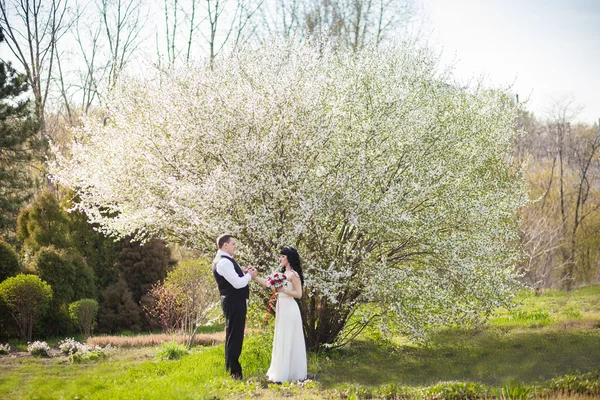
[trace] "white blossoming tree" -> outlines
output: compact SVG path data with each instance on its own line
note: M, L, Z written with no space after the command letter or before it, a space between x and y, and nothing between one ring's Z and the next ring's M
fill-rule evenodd
M107 234L143 238L153 234L208 252L214 251L214 239L223 232L233 233L244 246L239 258L249 264L275 267L281 245L297 246L303 260L306 291L301 303L308 347L337 343L356 328L348 324L358 309L379 312L387 326L417 337L442 324L474 322L510 300L515 278L513 266L519 256L516 211L527 199L520 168L511 159L511 142L516 134L516 110L508 92L479 86L466 88L456 85L429 51L401 45L366 48L352 55L335 53L322 43L296 44L290 41L271 41L258 48L234 52L216 62L212 71L208 66L192 66L158 73L153 78L124 78L108 99L102 120L90 118L78 132L67 157L58 152L51 169L55 181L75 189L81 201L76 205Z

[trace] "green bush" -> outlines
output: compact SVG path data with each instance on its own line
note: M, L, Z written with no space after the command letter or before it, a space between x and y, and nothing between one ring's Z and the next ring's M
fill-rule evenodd
M162 282L176 263L171 257L171 250L164 241L157 239L152 239L143 244L129 240L125 240L122 248L119 254L119 266L122 272L127 285L133 296L133 300L137 303L139 303L143 295L147 293L156 282Z
M431 387L425 391L425 397L429 399L461 400L481 399L488 398L490 394L490 391L488 387L482 384L474 382L443 382Z
M552 393L558 393L570 395L584 395L595 396L600 395L600 369L593 372L582 374L570 374L555 378L547 382L546 386L546 390Z
M94 275L92 270L78 253L62 249L58 249L52 246L42 247L36 254L33 262L35 271L38 276L49 283L55 292L55 302L61 304L67 304L75 300L83 298L91 298L95 297Z
M128 288L124 279L120 279L119 281L109 286L102 291L98 319L98 330L104 333L114 333L128 330L140 332L140 317L141 309L133 300L131 292Z
M518 400L522 400L527 399L534 395L535 391L535 387L531 386L527 386L520 383L514 384L516 385L506 384L499 388L494 391L497 398L502 399Z
M68 358L69 362L73 364L80 364L85 363L96 362L104 359L108 357L107 353L101 350L95 350L97 351L85 352L78 352L71 354Z
M68 213L71 247L84 257L88 265L93 269L96 280L96 287L101 290L118 280L118 257L122 242L106 236L94 228L98 228L98 224L91 224L85 214L75 210ZM73 192L69 190L64 198L61 202L61 206L66 209L72 209L74 203L77 199L74 196Z
M156 354L156 358L160 360L176 360L188 354L188 351L186 347L175 342L163 342L160 349Z
M61 249L69 248L70 243L68 214L59 204L56 198L52 192L47 191L37 196L29 207L23 209L19 215L17 221L17 238L23 243L26 248L35 253L42 247L51 246Z
M6 278L14 276L19 273L20 267L18 256L15 250L7 243L1 240L0 241L0 282L4 281Z
M10 353L10 346L8 343L4 345L2 344L0 344L0 355L5 355Z
M35 357L49 357L50 348L46 342L43 342L37 341L33 343L29 343L27 349L30 354Z
M34 275L30 275L21 274L7 279L0 284L0 297L9 307L12 315L18 323L22 339L26 341L31 341L33 332L33 327L37 318L46 308L52 299L53 293L49 284Z
M72 334L76 328L69 315L68 307L71 302L84 298L95 298L95 288L93 272L87 265L81 256L75 251L56 248L52 246L40 248L34 257L33 264L35 273L50 284L54 291L55 295L50 305L49 310L43 318L43 330L38 333L48 336L55 336Z
M85 337L89 337L91 333L98 313L99 305L97 301L93 299L82 299L69 304L69 314L72 320L79 326L82 333Z
M539 310L526 311L526 310L517 309L511 312L511 320L517 322L524 323L529 326L544 326L550 324L551 320L549 313L547 311Z

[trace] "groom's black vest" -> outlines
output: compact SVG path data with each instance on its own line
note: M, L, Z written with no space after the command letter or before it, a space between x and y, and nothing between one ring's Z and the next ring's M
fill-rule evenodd
M249 289L248 285L242 288L238 289L234 288L227 280L216 271L216 267L219 260L215 260L212 267L213 273L219 289L220 295L228 298L232 298L249 299ZM233 264L235 271L239 277L245 276L243 272L237 263L234 259L227 256L221 255L221 257L230 260Z

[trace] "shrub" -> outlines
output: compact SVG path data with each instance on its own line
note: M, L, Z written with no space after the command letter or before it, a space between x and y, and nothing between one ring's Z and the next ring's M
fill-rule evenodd
M443 382L429 388L426 392L426 397L431 399L460 400L481 399L489 397L489 388L479 383L473 382Z
M6 278L14 276L18 273L20 268L18 256L15 250L7 243L1 240L0 241L0 282L4 281Z
M85 337L90 337L98 312L99 306L97 301L92 299L83 299L72 303L69 306L69 314L71 318L80 328Z
M84 213L76 210L73 210L68 213L71 242L72 248L76 249L85 259L88 265L93 268L96 281L97 288L104 288L118 280L118 256L122 243L106 236L96 229L99 225L91 223ZM73 204L76 199L72 191L67 191L67 195L61 200L61 205L66 209L73 209Z
M10 307L3 301L2 297L0 297L0 342L11 338L19 337L20 333L19 328L12 314Z
M38 315L43 312L52 299L53 293L50 285L34 275L19 274L19 275L7 279L0 284L0 297L8 306L14 318L18 323L21 334L23 340L30 341L32 337L33 329L34 324Z
M160 360L175 360L179 359L188 353L186 346L177 343L173 341L174 342L166 342L161 344L161 349L156 353L156 358Z
M55 295L50 305L49 311L44 317L43 334L53 336L70 334L75 331L76 327L70 318L68 309L69 303L82 298L95 298L95 288L93 272L79 253L73 250L58 249L52 246L42 247L35 255L33 262L35 273L50 284L54 291Z
M54 246L61 249L69 248L68 216L66 212L59 204L54 194L50 190L38 195L31 205L21 211L18 217L17 224L17 236L19 240L23 242L24 246L34 252L45 246Z
M100 331L108 333L113 332L119 332L125 330L140 331L140 308L133 300L131 292L128 288L124 279L120 279L119 281L109 286L102 292L101 297L98 319L98 327Z
M86 353L78 352L73 354L69 356L68 360L73 364L79 364L83 363L94 362L107 358L109 356L105 352L101 350L96 350L98 351L94 351Z
M66 304L78 299L95 297L95 288L93 272L80 255L76 252L68 251L50 246L48 247L42 247L35 255L33 264L37 275L50 284L56 293L55 300L55 304Z
M50 348L47 344L46 342L34 341L36 342L30 343L29 342L27 349L29 353L33 356L40 357L49 357Z
M169 333L174 331L182 326L183 312L183 307L180 301L178 301L175 291L171 288L161 283L155 283L148 293L151 303L143 307L144 312L151 325L156 326L160 326L163 332Z
M133 296L133 300L137 303L141 300L142 296L149 291L156 282L162 282L176 263L171 257L171 250L164 241L157 239L152 239L143 244L129 240L125 240L119 255L119 266L122 272L127 285Z
M164 286L170 289L175 295L178 304L180 305L182 314L182 324L183 330L188 339L188 348L193 343L195 335L199 327L205 324L209 321L209 313L219 304L219 295L212 275L211 264L205 259L189 260L179 265L172 271L168 275L165 281Z
M101 347L96 345L87 345L76 341L72 338L68 338L59 342L59 348L63 354L68 355L68 358L71 363L82 363L96 361L107 357L107 355Z
M535 393L535 388L530 386L526 386L519 383L515 385L510 385L508 384L504 385L499 389L495 389L495 394L497 398L502 399L520 400L529 398Z
M571 374L551 379L546 385L548 390L553 393L558 393L570 395L600 395L600 370L595 370L597 371L581 374Z
M75 338L68 338L64 340L63 340L58 343L59 347L59 348L63 354L67 354L70 355L75 353L79 351L83 351L86 347L85 345L78 342L73 339Z
M9 354L10 350L10 346L8 343L4 345L0 344L0 355L4 355Z

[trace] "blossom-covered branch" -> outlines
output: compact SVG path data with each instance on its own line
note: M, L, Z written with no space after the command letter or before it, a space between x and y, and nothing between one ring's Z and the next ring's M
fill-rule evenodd
M455 84L450 74L440 68L429 50L401 45L370 47L351 55L336 52L323 43L298 44L291 41L270 41L257 48L240 50L216 60L213 71L206 64L158 72L156 77L123 79L107 101L104 120L86 119L67 158L58 154L52 166L53 179L78 191L80 209L105 232L119 237L134 234L141 238L156 234L202 250L212 249L215 236L230 231L245 245L240 256L257 265L275 265L280 245L295 245L303 258L308 296L303 302L305 329L311 345L333 342L356 306L375 300L394 316L391 325L417 336L439 324L474 320L509 301L515 277L513 266L518 257L515 211L527 201L520 167L511 160L511 142L516 134L516 107L506 91L478 86L465 88Z

